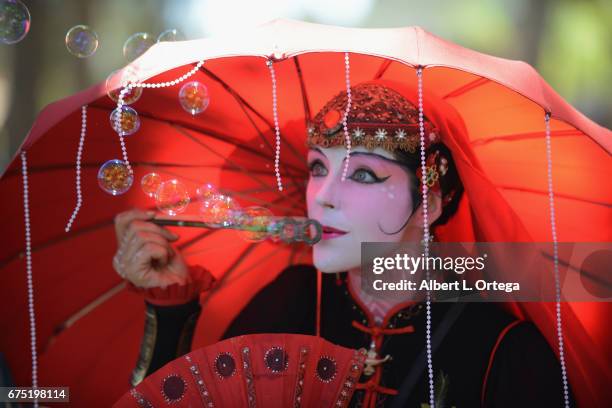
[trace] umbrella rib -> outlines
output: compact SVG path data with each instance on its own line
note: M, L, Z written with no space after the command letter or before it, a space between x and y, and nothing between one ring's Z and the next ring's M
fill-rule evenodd
M191 177L187 177L172 171L166 170L162 171L160 170L161 173L172 176L198 184L201 183L201 179L195 179ZM243 174L245 170L228 166L218 166L210 165L208 166L199 166L200 168L205 167L220 169L224 171L228 171L237 172ZM252 191L266 192L275 190L278 187L274 186L269 187L247 190L242 190L236 191L239 193L248 193ZM259 171L254 171L249 171L259 175L270 175L269 172ZM235 192L229 190L225 190L229 195ZM287 183L288 186L297 186L293 183ZM301 183L297 185L298 187Z
M154 162L134 161L130 161L130 164L134 167L170 168L219 168L219 165L209 164L188 164L172 163ZM28 173L39 173L53 171L70 170L74 171L74 163L69 164L56 164L45 166L38 166L28 167ZM81 162L81 168L97 168L100 166L100 162ZM18 175L21 176L21 170L18 171L16 169L6 172L6 177ZM269 175L270 171L253 170L249 170L250 172L263 175ZM242 170L238 168L228 167L223 167L223 170L232 171L237 171L241 172Z
M244 260L249 253L253 251L256 247L257 243L251 243L243 250L232 264L228 268L224 274L217 282L213 287L213 288L209 290L208 295L201 303L202 307L206 305L212 296L222 287L223 287L223 283L231 274Z
M302 98L305 115L305 125L306 127L310 126L311 118L312 120L310 106L307 92L301 67L299 63L298 56L294 56L293 59L295 68L299 79Z
M443 100L460 96L474 89L491 82L488 78L481 77L468 83L458 88L442 97Z
M570 200L577 201L609 208L612 207L612 203L601 201L591 200L568 194L567 193L555 192L555 198L562 198ZM547 191L522 187L503 185L497 185L495 186L504 190L509 190L529 193L548 196L549 192Z
M206 144L202 141L195 138L190 134L182 128L173 126L180 134L192 140L196 143L207 149L212 153L217 155L220 157L225 159L225 161L231 164L237 168L242 169L247 177L249 177L266 188L269 184L257 177L250 173L248 170L225 157ZM292 174L289 174L290 178L291 178L295 185L299 185L299 183ZM283 196L283 193L280 191L276 191L277 195Z
M385 73L386 72L393 61L394 60L391 60L385 59L379 68L374 76L373 80L379 80Z
M237 91L218 76L208 69L208 68L202 67L199 69L212 79L217 82L231 95L240 103L238 104L243 104L246 108L252 112L265 123L272 132L274 131L274 125L268 120L258 111L241 96ZM305 164L306 161L302 154L295 150L293 146L281 133L280 137L283 142L288 146L290 151L294 154L296 158Z
M72 325L118 293L122 291L127 285L126 281L122 281L117 285L116 285L102 294L55 327L51 336L47 340L42 349L42 355L46 352L59 335L67 329L71 327Z
M271 157L266 156L265 154L244 144L244 140L239 140L221 132L203 127L197 127L187 123L165 119L160 119L145 112L143 112L138 114L143 118L156 122L197 132L207 136L227 143L267 160L271 160ZM302 171L298 168L288 164L283 164L284 167L289 167L293 170ZM109 111L106 108L98 106L92 106L105 111Z
M471 145L476 147L499 141L514 141L530 139L543 138L545 135L544 131L540 131L536 132L530 132L513 134L496 136L489 137L481 139L477 139L471 142ZM559 130L551 132L551 137L559 138L560 137L583 136L583 133L576 129L567 129L565 130Z

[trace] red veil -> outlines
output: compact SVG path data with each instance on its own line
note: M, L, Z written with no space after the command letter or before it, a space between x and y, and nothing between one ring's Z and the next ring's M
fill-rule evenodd
M464 187L464 194L457 212L446 224L437 228L435 232L436 240L444 242L535 242L552 242L549 212L540 214L541 220L538 230L529 231L506 199L494 185L483 169L472 148L464 122L453 106L428 91L424 85L424 115L440 128L442 140L450 149ZM605 344L598 344L585 328L583 321L593 319L606 331L605 321L610 311L610 303L579 303L565 302L561 304L565 354L570 384L580 406L598 406L602 401L609 400L609 385L612 379L612 370L606 355L608 349ZM558 356L559 352L556 323L556 304L552 302L516 302L503 304L507 309L519 318L531 321L537 326ZM411 101L416 102L416 88L407 84L388 83L390 87L400 92ZM572 236L570 240L579 242L598 239L590 236ZM551 270L542 272L554 279L551 262ZM542 111L542 135L545 127L544 111ZM602 332L602 339L609 338L609 332ZM493 118L483 118L483 120L496 120ZM541 145L545 143L542 136ZM578 317L577 310L582 316Z

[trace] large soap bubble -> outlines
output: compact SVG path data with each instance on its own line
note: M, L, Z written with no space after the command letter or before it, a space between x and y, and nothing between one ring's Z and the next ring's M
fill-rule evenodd
M240 224L247 229L252 229L250 230L241 231L241 234L246 241L253 242L258 242L267 238L269 234L268 229L272 221L271 218L273 214L270 210L264 207L256 206L252 206L246 208L241 211L241 215L237 221Z
M28 8L19 0L0 0L0 42L7 44L13 44L19 42L26 36L30 29L31 19Z
M129 82L136 83L138 82L137 75L129 70L116 70L111 72L107 78L105 83L107 95L115 102L117 102L121 91ZM133 104L139 100L143 92L143 88L134 86L129 89L131 90L125 93L123 101L125 105L129 105Z
M202 202L200 210L201 217L204 222L226 226L232 226L235 222L234 217L240 209L239 205L230 196L219 194L215 194Z
M139 32L134 34L128 38L124 44L123 49L123 55L129 62L134 60L146 52L151 46L155 44L155 38L151 34L143 32Z
M164 31L158 36L157 40L158 44L160 42L164 42L181 41L185 40L185 37L182 32L176 29L169 29Z
M133 180L133 176L130 172L125 162L115 159L106 162L99 169L97 177L99 186L108 193L114 195L119 195L128 191L132 184Z
M179 100L184 110L194 115L201 113L208 107L210 100L206 86L197 81L192 81L182 86L179 92Z
M66 47L70 53L80 58L85 58L93 55L96 51L99 43L97 34L88 26L84 25L78 25L71 28L67 33L65 39Z
M174 216L184 212L190 202L190 197L186 187L185 187L183 183L176 179L172 179L161 183L156 194L156 203L159 210L169 215Z
M130 135L136 132L140 127L140 120L137 112L129 106L125 105L120 108L122 109L116 108L111 112L110 118L110 122L113 129L119 134L125 136Z
M158 174L153 172L145 175L141 180L141 187L144 193L151 198L155 198L156 195L162 180L161 176Z

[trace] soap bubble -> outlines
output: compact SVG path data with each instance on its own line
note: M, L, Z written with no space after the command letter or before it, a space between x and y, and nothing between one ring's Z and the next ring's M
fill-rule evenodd
M183 109L192 114L193 115L201 113L208 107L210 100L206 86L197 81L192 81L182 86L179 92L179 100Z
M176 29L170 29L163 31L157 38L157 42L164 42L181 41L185 40L185 37L182 32Z
M267 229L271 222L272 213L268 208L257 206L253 206L243 209L240 219L240 224L245 227L248 228L256 229L256 231L251 231L245 230L241 231L241 234L245 240L252 242L258 242L267 238L268 234Z
M124 136L130 135L134 133L139 129L140 125L140 121L139 117L137 113L134 109L129 106L124 105L121 109L121 113L119 121L121 126L118 126L117 121L119 114L119 107L113 110L110 116L110 122L113 129L118 133L120 133Z
M235 222L234 217L237 212L240 208L238 204L230 197L222 194L217 194L203 201L200 210L202 220L207 223L218 224L225 226L230 226Z
M217 189L214 185L210 183L206 183L196 189L196 195L198 199L202 202L208 200L218 193Z
M19 0L0 0L0 42L7 44L14 44L20 41L26 36L30 29L31 19L28 8Z
M105 82L107 95L115 102L117 102L120 94L124 86L131 82L136 83L138 82L138 78L136 74L133 70L128 69L126 70L116 70L110 73ZM132 87L129 92L124 93L124 104L129 105L133 104L139 100L143 92L142 87Z
M153 199L155 197L160 185L162 181L160 174L154 173L149 173L144 176L141 180L141 187L145 194Z
M155 40L151 34L143 32L139 32L134 34L127 39L123 46L123 55L129 62L134 60L146 52L155 42Z
M159 187L156 193L156 203L159 210L171 216L174 216L185 211L190 202L190 197L186 188L183 183L175 179L174 179L160 183Z
M65 39L66 47L70 53L80 58L85 58L91 56L96 52L99 43L97 34L89 27L85 25L78 25L71 28L67 33Z
M300 234L302 229L303 229L301 223L295 219L291 217L285 217L274 222L269 225L268 231L269 235L273 238L274 241L282 241L288 243L294 242Z
M119 195L125 193L131 187L133 180L133 176L130 172L125 162L115 159L106 162L99 169L97 177L99 186L108 193L114 195Z

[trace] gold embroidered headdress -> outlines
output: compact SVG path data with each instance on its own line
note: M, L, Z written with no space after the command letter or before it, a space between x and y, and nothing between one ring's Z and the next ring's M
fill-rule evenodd
M381 147L389 151L401 150L415 154L419 149L420 136L419 131L418 110L410 101L394 90L379 84L371 83L362 83L351 88L351 108L347 118L347 126L352 146L364 146L370 150ZM346 140L343 130L343 117L348 101L347 94L344 90L328 102L315 117L308 127L307 143L309 147L316 146L326 147L345 146ZM426 146L439 141L439 134L437 129L428 119L424 117L425 142Z

